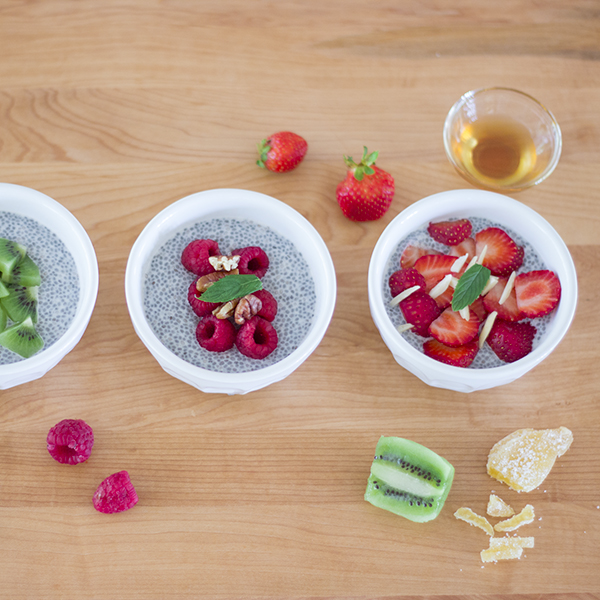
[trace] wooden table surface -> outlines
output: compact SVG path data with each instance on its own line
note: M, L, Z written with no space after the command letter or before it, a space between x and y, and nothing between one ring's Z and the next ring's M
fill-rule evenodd
M0 180L41 190L67 207L89 232L99 258L100 290L90 325L78 346L44 378L0 393L0 598L124 599L207 598L431 598L437 596L484 598L600 597L599 275L600 155L600 4L592 1L364 1L120 0L5 0L0 3ZM469 188L445 158L441 134L446 113L462 92L494 84L527 91L551 108L562 128L564 145L559 167L544 184L513 196L542 214L558 230L571 251L579 276L579 304L574 324L556 351L533 371L510 385L467 395L429 387L396 364L371 321L367 297L367 265L378 236L399 212L422 197L445 190ZM225 187L243 188L270 194L295 208L316 227L331 251L337 274L338 300L331 325L316 352L286 380L245 396L206 395L164 373L133 331L124 298L124 271L131 246L151 218L174 201L196 191ZM441 516L427 524L416 524L365 503L363 495L375 445L381 434L407 437L431 447L456 466L456 480ZM517 428L570 427L576 440L538 491L520 495L489 478L484 464L493 443ZM479 554L488 536L452 516L464 504L483 514L491 489L520 509L528 502L536 508L536 521L518 532L535 537L535 548L520 560L482 566ZM382 220L360 224L345 219L335 201L335 187L345 174L342 154L360 155L363 145L380 151L379 165L396 177L396 196ZM92 426L97 440L90 460L75 468L53 462L45 448L47 429L64 418L82 418ZM296 171L278 176L255 166L255 143L281 129L296 131L309 141L308 157ZM114 516L95 512L90 498L104 476L128 469L141 500L134 509Z

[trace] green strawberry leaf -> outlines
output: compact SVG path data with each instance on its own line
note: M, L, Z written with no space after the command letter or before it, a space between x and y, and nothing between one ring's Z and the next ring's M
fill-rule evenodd
M200 296L200 300L213 303L224 303L246 295L262 289L262 282L257 276L250 274L232 274L218 280L213 284Z
M452 310L457 311L461 310L475 301L479 296L485 287L491 274L489 269L480 264L476 263L466 270L459 280L453 294L452 303Z

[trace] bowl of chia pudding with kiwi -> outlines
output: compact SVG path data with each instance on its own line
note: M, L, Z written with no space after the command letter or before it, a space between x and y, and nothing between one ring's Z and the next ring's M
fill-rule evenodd
M245 394L284 379L304 363L322 340L333 314L336 297L336 278L332 260L324 241L310 222L287 204L261 193L238 189L215 189L195 193L172 203L149 222L132 247L126 268L125 283L126 300L134 329L151 354L168 374L206 393Z
M471 392L507 384L524 375L545 359L560 343L571 325L577 305L577 276L572 258L564 241L548 221L528 206L507 196L483 190L453 190L432 195L414 203L392 220L380 237L373 251L369 266L368 287L371 315L384 342L397 362L428 385L461 392Z
M80 340L90 320L96 301L99 280L97 258L88 234L76 218L60 203L40 192L23 186L0 182L0 389L6 389L40 378L57 364Z

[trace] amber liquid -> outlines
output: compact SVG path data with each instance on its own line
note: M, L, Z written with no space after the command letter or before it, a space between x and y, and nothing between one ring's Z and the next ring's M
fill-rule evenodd
M540 165L532 137L528 129L516 121L507 117L485 116L468 125L462 130L459 141L455 143L453 150L457 159L471 176L485 186L494 187L517 188L526 184L537 177L546 165Z

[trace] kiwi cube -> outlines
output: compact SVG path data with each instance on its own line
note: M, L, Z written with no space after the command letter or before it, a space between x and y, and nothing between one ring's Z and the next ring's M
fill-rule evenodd
M426 522L436 518L442 509L451 487L454 476L454 467L446 460L421 444L398 437L388 437L382 436L377 444L364 498L372 504L416 522Z

